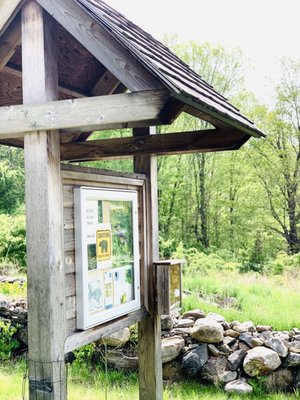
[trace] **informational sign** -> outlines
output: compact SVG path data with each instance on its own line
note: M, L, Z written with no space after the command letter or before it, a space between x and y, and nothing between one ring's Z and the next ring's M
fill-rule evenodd
M133 191L122 191L81 187L75 189L75 230L76 252L76 278L77 300L77 329L87 329L140 308L139 246L137 193Z

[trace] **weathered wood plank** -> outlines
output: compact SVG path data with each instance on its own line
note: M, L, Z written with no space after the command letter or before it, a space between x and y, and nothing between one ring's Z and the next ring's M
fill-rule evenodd
M64 344L66 336L65 325L65 277L63 265L62 238L62 202L61 189L59 133L54 132L41 131L27 134L24 142L25 150L25 177L27 236L28 281L28 321L29 399L40 400L57 400L66 398L64 357ZM22 9L22 50L23 72L23 97L25 103L40 102L56 99L58 95L58 78L55 35L52 28L52 20L43 14L41 7L34 1L29 0ZM43 384L47 381L47 387Z
M113 159L138 155L152 154L161 155L183 154L192 153L231 150L238 149L242 143L244 136L250 137L244 133L237 130L213 129L207 130L173 133L157 135L145 135L137 137L130 137L91 141L76 143L63 144L61 147L61 160L84 161L106 159Z
M116 88L119 86L120 82L109 70L107 70L93 88L91 92L92 96L108 95L113 94Z
M69 32L87 49L131 91L137 91L151 89L157 89L162 87L161 83L145 68L125 49L103 28L92 18L77 4L72 0L37 0L42 7L43 7Z
M0 9L0 38L4 32L9 25L12 20L19 10L24 2L24 0L1 0Z
M16 17L14 21L8 27L5 32L0 38L0 73L15 52L16 47L21 43L21 23L20 18Z
M164 90L148 91L132 93L68 100L54 101L41 104L29 104L19 106L3 107L0 108L0 139L24 136L24 132L28 132L44 130L56 130L60 129L80 131L91 131L99 129L105 129L117 126L123 126L127 127L130 123L147 124L153 124L159 120L159 115L168 97L168 92ZM43 89L35 103L41 103L50 99L43 99ZM37 76L34 80L36 85L46 86L41 82L37 82Z
M148 314L147 310L143 306L141 309L118 319L112 322L112 321L105 323L98 327L95 327L85 331L79 331L67 337L65 345L65 353L72 351L81 346L91 343L100 339L105 336L109 335L146 318L147 318ZM74 325L75 324L69 321L70 327L70 333ZM150 400L150 397L144 397L144 399ZM161 400L158 397L157 400Z
M153 264L153 260L159 258L158 237L158 210L157 187L157 160L156 156L150 155L141 155L134 158L134 168L135 172L142 173L147 176L145 203L146 225L147 229L146 238L146 253L143 261L142 274L145 287L145 304L151 313L150 317L138 323L139 339L139 396L140 400L162 400L163 396L162 373L161 350L161 328L160 315L156 314L156 305L154 304L155 294L155 280ZM142 136L149 135L156 132L146 128L132 131L135 136Z

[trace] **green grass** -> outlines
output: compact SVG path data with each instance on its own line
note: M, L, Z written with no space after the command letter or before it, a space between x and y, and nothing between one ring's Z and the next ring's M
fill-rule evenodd
M68 382L68 400L139 400L137 378L133 378L128 379L127 375L118 374L117 383L112 384L115 377L113 373L108 373L108 386L105 385L106 379L103 375L102 378L97 371L94 375L86 377L86 371L85 367L81 368L83 373L79 379L78 375L79 371L77 366L74 372L71 366ZM223 390L213 387L203 386L197 383L191 382L186 383L165 385L164 400L236 400L241 399L240 396L226 395ZM23 376L25 371L25 361L19 361L14 363L5 363L0 366L0 400L22 400L22 395ZM241 397L254 400L290 400L300 398L297 394L292 395L282 394L266 395L258 391L256 394ZM25 399L28 399L27 390L27 386ZM122 376L122 381L119 380Z
M206 312L216 312L221 314L229 321L238 320L242 322L250 320L257 324L271 325L275 330L286 330L296 327L300 327L300 315L299 311L300 297L300 284L299 280L289 274L285 274L279 277L268 277L257 274L239 274L236 272L213 272L206 275L199 272L194 272L189 276L187 271L183 281L184 288L189 290L195 294L188 296L184 296L184 309L188 309L199 308ZM218 300L229 297L235 298L236 302L233 307L227 308L218 304ZM201 294L200 298L196 293Z

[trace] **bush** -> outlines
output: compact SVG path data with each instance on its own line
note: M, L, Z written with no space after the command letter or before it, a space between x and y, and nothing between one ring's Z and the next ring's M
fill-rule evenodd
M19 346L20 345L18 341L14 337L15 333L17 332L17 328L12 326L10 323L5 323L1 321L0 322L0 360L7 360L11 357L13 353Z
M0 261L5 264L13 263L17 265L20 272L25 272L26 268L26 235L25 220L25 216L9 216L3 213L0 217Z

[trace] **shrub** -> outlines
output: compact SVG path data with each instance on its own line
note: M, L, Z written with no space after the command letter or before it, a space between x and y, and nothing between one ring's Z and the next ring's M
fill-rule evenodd
M8 360L12 355L15 349L16 350L19 346L19 342L14 337L15 333L17 332L17 328L12 326L10 323L5 323L1 321L0 322L0 360Z

